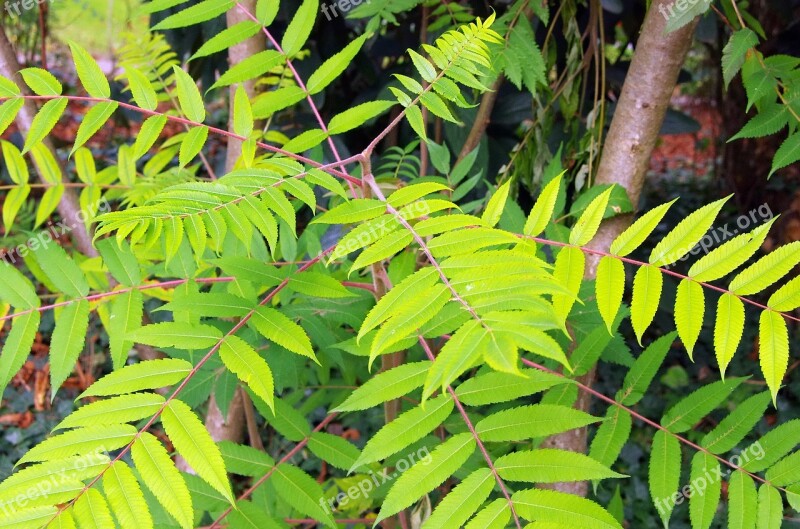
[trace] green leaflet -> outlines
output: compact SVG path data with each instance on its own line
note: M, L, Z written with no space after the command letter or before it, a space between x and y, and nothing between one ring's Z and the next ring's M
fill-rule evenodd
M552 303L556 313L561 322L566 320L576 300L584 274L585 266L585 255L578 247L565 247L557 254L553 276L556 282L565 286L573 295L556 293L552 295L553 300Z
M34 311L15 318L10 331L6 337L0 356L0 393L4 392L7 385L24 364L31 350L40 322L40 313Z
M274 402L274 412L269 408L264 405L260 398L256 397L254 401L259 411L273 428L281 435L291 441L299 442L311 435L311 430L304 415L283 400L279 399Z
M141 325L143 310L143 297L141 292L137 290L132 290L117 297L111 305L111 319L108 325L109 335L109 342L112 360L115 368L120 368L124 366L129 352L134 343L130 340L126 340L126 336Z
M228 471L232 473L244 476L256 477L260 477L267 473L275 465L275 461L266 453L248 446L236 444L230 441L221 441L218 444Z
M113 372L105 376L96 382L80 395L79 399L91 396L104 396L125 394L148 389L156 389L174 384L184 379L190 372L193 366L188 361L177 359L156 359L129 365Z
M767 484L763 484L759 487L758 496L757 529L781 529L783 518L783 504L780 493L777 489Z
M351 63L360 50L367 38L366 34L350 42L343 50L326 60L309 78L306 84L307 92L312 95L321 91L342 74Z
M761 457L750 457L741 464L742 468L751 472L760 472L771 466L786 455L797 445L800 438L800 420L794 419L772 429L759 440L747 447L742 453Z
M507 201L511 182L510 180L497 189L490 199L482 216L481 219L487 227L495 227L500 220Z
M800 461L800 452L795 452L790 455L782 459L768 469L765 475L766 479L775 487L783 487L800 481L800 467L798 464Z
M138 261L135 255L126 241L119 243L114 239L109 238L97 241L96 246L102 257L104 263L113 277L123 285L131 287L140 285L142 280L141 269Z
M488 416L476 424L475 428L481 440L494 442L509 441L518 441L535 437L545 437L591 424L599 420L584 412L565 406L545 404L536 404L517 407L501 411Z
M390 318L398 309L398 304L406 303L413 299L414 293L431 287L440 279L437 271L432 267L425 267L412 274L396 285L380 299L367 315L362 324L358 334L359 341L367 333Z
M800 241L782 246L759 260L738 274L730 283L729 290L740 296L755 294L770 286L792 270L800 261Z
M521 481L535 483L551 483L620 478L625 476L612 471L604 465L586 455L559 449L536 449L528 451L519 451L498 458L495 462L495 466L501 478L511 481Z
M115 526L107 502L100 492L93 488L88 490L78 498L73 507L73 513L81 529L105 529Z
M0 76L0 97L5 97L12 98L16 96L20 95L20 90L16 83L15 83L3 76Z
M179 154L179 163L180 167L185 167L200 153L208 137L208 128L204 126L199 127L194 127L189 130L181 143Z
M147 77L136 69L127 69L126 73L131 91L132 96L136 104L143 109L153 111L157 108L158 102L158 97L152 85Z
M19 71L25 82L36 95L43 96L54 96L61 95L63 88L60 82L48 71L38 68L26 68Z
M647 238L659 224L671 206L677 199L667 203L663 204L649 211L637 220L613 241L610 247L611 254L622 257L626 256L638 248Z
M755 485L753 479L743 471L737 470L730 475L728 489L728 529L755 529L758 503L758 498Z
M99 451L111 451L124 446L134 439L137 432L136 428L129 425L114 425L110 426L93 426L72 430L47 439L35 446L29 451L17 462L17 466L23 463L38 461L47 461L65 458L73 455Z
M4 133L8 127L15 119L19 110L23 107L25 100L21 98L18 98L12 99L6 101L0 105L0 134Z
M757 228L751 232L739 235L714 250L694 263L687 274L697 281L704 282L712 281L720 278L735 270L749 259L762 245L772 225L776 219L772 219L771 221Z
M309 438L308 447L311 452L322 460L334 466L343 470L348 470L353 467L361 454L357 447L341 437L323 432L313 432Z
M2 261L0 264L0 300L10 303L14 307L20 309L30 309L41 306L41 303L35 289L30 281L18 270L9 263Z
M500 372L491 372L471 378L458 386L455 394L463 404L474 406L505 402L544 391L552 387L563 384L571 383L570 379L534 369L522 369L519 375Z
M800 277L796 277L787 283L780 288L769 298L768 305L772 309L777 311L786 312L797 309L800 305Z
M692 3L680 10L676 11L674 15L670 11L670 16L666 24L665 31L667 33L675 31L685 26L698 16L703 15L710 7L712 3L712 0L700 0L702 1Z
M321 486L307 474L296 467L289 465L276 466L272 479L279 496L300 512L322 522L327 526L335 529L337 526L329 510L324 507L323 492Z
M505 499L501 498L493 501L479 512L465 527L465 529L504 529L507 525L511 517L511 513L508 502Z
M118 102L101 102L92 107L85 115L79 127L77 135L70 154L71 155L83 145L107 122L118 107Z
M44 104L36 115L32 123L23 148L23 154L31 150L33 146L38 144L48 135L60 118L66 108L68 101L66 98L56 98L48 101Z
M173 66L173 71L175 78L179 103L181 109L188 119L197 123L201 123L204 121L206 114L203 98L195 82L190 75L178 66Z
M384 459L396 453L422 438L444 421L452 412L454 404L449 395L442 395L425 403L424 407L418 406L404 412L395 419L384 426L367 442L358 460L350 470L352 471L363 465Z
M150 393L137 393L139 394L123 395L94 402L83 406L68 416L54 428L54 430L69 428L120 424L137 421L155 415L161 408L165 401L161 395Z
M192 56L189 61L202 57L205 57L229 48L253 36L261 31L261 25L253 21L247 20L236 24L221 31L206 41ZM277 5L278 1L273 3Z
M640 346L642 343L642 336L651 323L658 309L663 283L662 271L654 266L646 266L637 269L634 279L633 293L631 305L631 322Z
M223 460L218 448L203 424L187 405L178 400L171 400L163 412L161 418L166 432L176 449L197 474L223 495L233 504L235 500L228 480Z
M103 476L103 488L113 513L121 528L122 529L153 529L153 521L140 486L133 473L124 461L118 461L113 463Z
M423 392L423 401L439 389L443 390L451 383L480 359L483 352L483 342L486 337L486 333L477 320L471 319L464 324L456 331L442 348L427 376Z
M132 446L131 453L136 468L141 476L143 482L167 512L178 522L182 529L193 529L193 511L191 497L185 481L175 466L167 452L161 444L152 434L144 432Z
M654 435L650 457L648 483L652 500L666 529L668 522L674 506L673 496L679 488L681 469L681 455L680 442L674 437L665 431L659 430Z
M355 261L349 271L349 274L364 267L391 257L399 252L404 250L414 239L411 233L404 230L402 231L395 231L385 236L361 253Z
M370 355L370 365L378 355L390 347L408 336L436 316L451 298L451 291L444 285L438 284L425 290L421 291L415 296L404 301L401 307L396 307L392 317L385 321L376 334L371 346Z
M599 228L601 222L605 213L611 193L614 189L613 185L594 199L586 208L571 230L569 240L570 244L578 246L582 246L588 243L594 236Z
M752 48L758 45L759 41L758 37L750 28L743 28L733 33L723 49L722 60L722 70L726 88L728 87L731 81L740 70L744 62L746 53Z
M721 483L719 463L714 457L703 452L698 452L692 457L690 476L691 483L697 483L689 499L689 506L690 518L693 529L708 529L713 521L721 496ZM704 487L700 487L700 483L704 483Z
M274 408L274 387L272 373L268 364L248 343L237 337L232 335L225 338L220 348L220 356L226 367L272 408Z
M315 297L328 298L341 298L352 297L355 295L344 287L341 282L328 275L316 272L306 271L289 277L289 287L294 290L303 294Z
M468 520L490 495L495 482L492 472L486 468L481 468L473 472L451 491L437 506L429 518L423 522L421 529L446 529L456 526L461 527Z
M39 507L19 510L14 512L0 514L0 523L4 529L38 529L55 515L59 511L54 507L48 506L46 507Z
M330 119L328 128L329 134L333 135L340 134L354 129L382 114L396 103L392 101L386 101L380 100L360 104L354 107L344 111ZM391 197L389 203L399 208L399 206L392 204Z
M376 523L399 512L415 503L419 497L428 493L441 484L460 468L474 451L476 446L476 442L471 433L462 433L452 437L434 449L427 459L417 462L397 479L387 495L376 520Z
M630 414L625 410L617 406L610 406L607 411L605 420L599 426L590 447L589 456L594 460L600 463L605 467L609 467L615 463L630 435L632 427L632 419Z
M764 310L761 314L759 320L759 356L761 368L768 386L772 395L774 406L776 403L776 396L788 368L789 352L789 345L788 330L783 316L770 310Z
M723 454L733 449L755 426L761 420L770 400L770 395L767 391L749 398L740 404L710 432L703 437L700 445L715 454Z
M222 333L217 328L207 325L198 324L194 325L180 322L163 322L142 327L129 334L128 338L136 342L159 347L171 347L187 349L204 349L216 345L222 338Z
M268 516L263 509L248 501L239 501L236 505L236 509L229 514L226 520L232 529L282 529L283 525Z
M161 30L179 28L201 23L215 18L224 13L235 6L234 0L204 0L166 18L162 20L151 29L156 30Z
M714 346L716 356L723 378L727 367L734 355L741 340L745 319L745 312L743 302L733 294L726 293L721 295L718 302L714 333Z
M623 262L610 256L603 256L598 264L596 274L595 289L598 307L598 309L610 333L612 333L612 326L619 310L622 304L625 284L625 272Z
M641 354L625 376L622 387L615 397L617 401L629 406L637 403L645 394L651 382L661 366L667 354L677 335L677 332L671 332L650 344Z
M259 307L254 313L250 321L255 328L266 338L299 355L305 356L317 362L311 343L303 328L277 310L266 307Z
M234 101L234 132L237 134L246 138L251 135L254 126L253 113L249 97L244 87L241 83L236 89Z
M704 321L705 303L703 288L697 283L688 279L684 279L680 283L677 290L674 313L677 330L680 337L689 354L690 359L693 359L693 348L697 341Z
M672 433L682 433L693 427L696 423L721 404L746 378L742 377L719 381L703 386L682 399L668 410L661 419L661 424Z
M358 388L341 404L333 410L339 412L364 410L378 405L390 400L396 399L408 394L423 384L431 365L431 361L421 361L423 362L408 363L380 373L376 375Z
M587 529L621 529L622 527L613 516L599 505L593 501L567 493L549 490L530 489L518 492L512 495L515 508L520 516L526 519L557 526L580 527Z
M290 58L297 54L302 48L306 42L313 28L319 8L319 0L305 0L297 10L287 29L281 42L281 47L285 56Z
M650 264L657 266L664 266L674 263L689 252L703 237L712 225L722 207L730 196L707 205L690 214L684 219L665 237L654 248L649 259Z
M50 360L51 366L50 370L51 388L51 400L55 398L56 393L73 369L84 346L89 320L89 302L85 300L80 300L63 308L58 318L51 339Z
M794 133L784 141L775 153L771 169L768 177L770 177L778 170L794 163L800 159L800 134Z
M69 257L64 249L56 243L41 246L34 251L38 264L58 290L71 297L78 298L86 296L89 292L89 285L83 273L77 264Z
M318 216L312 220L312 224L316 223L329 224L352 224L357 223L375 218L382 214L386 213L386 204L380 200L372 199L355 199L348 202L341 204Z
M743 138L756 138L764 136L769 136L782 130L788 123L791 116L788 108L781 105L776 105L769 107L765 107L757 114L738 132L729 138L727 143Z

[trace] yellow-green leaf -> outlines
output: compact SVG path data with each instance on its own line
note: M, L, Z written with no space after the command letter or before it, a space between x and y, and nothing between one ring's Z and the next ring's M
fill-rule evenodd
M730 197L726 197L703 207L687 216L665 237L658 243L651 253L649 263L655 266L662 266L674 263L693 249L696 244L701 240L713 223L722 207Z
M176 449L197 474L228 499L232 504L235 500L227 476L223 459L219 450L202 422L186 404L179 400L173 400L168 403L161 417L166 432Z
M761 368L768 386L772 394L774 404L779 389L787 370L789 357L789 351L788 330L783 315L770 310L764 310L761 314L759 321L759 341L760 347L759 354Z
M658 309L663 283L662 272L654 266L649 266L645 265L638 269L634 279L633 294L631 306L631 321L639 343L641 346L643 334L652 321Z
M676 298L674 315L677 328L680 337L691 359L693 359L693 348L697 341L704 321L705 301L703 289L698 283L688 279L684 279L678 286Z
M726 293L721 295L718 301L714 334L714 347L717 360L723 379L727 367L734 355L741 340L745 319L745 310L742 301L733 294Z
M597 268L595 287L598 307L600 313L610 333L612 332L612 325L621 306L624 292L625 280L625 272L623 262L610 256L604 256L600 261Z
M73 58L79 78L83 86L89 95L96 98L110 98L111 92L108 81L97 63L85 49L73 41L69 41L68 44L71 50Z

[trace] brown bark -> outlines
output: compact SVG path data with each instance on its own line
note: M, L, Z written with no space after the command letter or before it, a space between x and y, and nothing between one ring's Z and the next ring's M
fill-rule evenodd
M64 222L73 229L70 234L76 249L87 256L94 257L98 255L92 244L92 237L82 219L78 196L71 187L65 189L57 209ZM0 74L12 80L18 80L18 73L20 69L16 53L5 32L4 28L0 27ZM33 100L26 99L16 118L16 123L24 137L27 134L38 111L37 107ZM56 160L58 160L54 147L49 138L44 138L43 143L51 152ZM17 81L23 95L32 95L25 84ZM68 181L63 165L59 162L64 183ZM46 183L41 174L39 174L41 182Z
M610 126L595 180L595 184L616 184L625 188L633 205L638 203L647 170L680 70L690 46L697 21L669 34L663 33L667 22L659 11L659 5L667 6L673 0L653 0L646 16L625 83ZM588 247L607 252L612 241L631 224L632 215L616 216L604 222ZM545 441L544 446L584 453L587 448L587 429L583 428L553 436ZM588 482L558 483L554 489L586 496ZM587 255L586 279L595 278L599 256ZM581 393L574 407L588 412L592 400L588 394ZM593 370L579 379L583 384L592 385L597 373Z
M237 391L231 404L227 418L223 417L213 397L209 400L209 406L205 424L214 441L229 440L241 442L246 424L245 415L245 404L242 397L242 393ZM266 49L266 42L265 37L261 32L254 36L228 49L230 65L234 65ZM242 142L229 137L227 146L226 161L226 172L231 171L242 152ZM227 26L231 27L236 24L250 19L242 9L234 8L227 12ZM231 86L229 101L230 115L228 129L233 130L234 98L237 86ZM256 96L255 79L242 84L250 99ZM239 3L250 13L256 13L256 0L244 0ZM251 439L251 443L258 442Z
M230 66L232 66L266 49L266 40L264 34L259 32L254 36L232 47L228 50ZM226 172L233 168L242 151L242 142L229 137L227 146L226 165ZM240 8L233 8L227 12L227 26L231 27L238 23L251 20ZM244 88L251 100L257 94L255 84L258 79L242 82ZM233 120L234 98L236 87L235 85L230 88L230 107L229 130L233 131ZM256 13L256 0L244 0L239 3L250 13Z

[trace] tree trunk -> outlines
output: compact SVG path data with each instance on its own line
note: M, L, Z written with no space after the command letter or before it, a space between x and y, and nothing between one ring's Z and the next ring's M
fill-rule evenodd
M684 59L690 47L697 20L675 32L664 34L667 21L659 10L660 6L668 7L673 0L653 0L646 16L630 67L606 139L595 180L595 184L617 184L625 188L633 205L638 204L646 172ZM608 251L611 243L632 221L632 215L623 215L604 221L597 234L588 246L594 250ZM587 450L587 428L581 428L551 437L544 442L545 446L583 453ZM556 483L553 488L562 491L586 496L588 482ZM599 255L587 255L586 279L595 278ZM591 401L589 394L581 393L574 407L589 412ZM587 385L593 385L596 373L594 368L578 380Z
M241 442L246 424L244 403L240 392L236 392L227 417L223 417L213 397L209 400L209 407L205 424L214 441L229 440ZM266 49L266 42L265 37L261 32L229 49L229 61L231 66L236 64ZM242 142L229 137L226 156L226 173L231 171L242 152ZM241 9L236 8L227 11L227 26L231 27L238 23L251 20ZM233 130L233 117L236 86L232 86L229 91L230 97L229 107L230 111L228 130ZM256 96L255 80L243 82L244 88L251 100ZM256 0L244 0L239 3L250 13L256 13ZM251 443L259 443L251 438Z
M83 221L78 196L72 188L65 189L57 209L62 219L72 230L70 234L76 249L86 256L93 257L98 255L92 244L92 237ZM0 27L0 74L12 80L19 80L18 73L20 69L16 53L5 32L4 28ZM16 118L16 123L23 136L27 135L38 109L33 100L26 99ZM64 168L56 154L52 143L47 136L42 142L50 151L61 167L62 177L64 183L68 181ZM17 82L23 95L32 95L25 83ZM39 174L41 182L46 183L41 174Z

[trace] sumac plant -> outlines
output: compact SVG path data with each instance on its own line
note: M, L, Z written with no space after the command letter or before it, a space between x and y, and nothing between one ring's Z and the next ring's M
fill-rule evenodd
M73 43L72 56L85 96L65 95L58 79L44 69L25 68L16 79L0 78L0 131L7 128L28 98L40 107L21 148L2 142L3 160L14 183L4 202L3 219L9 229L32 189L25 154L47 177L35 224L48 219L65 190L61 166L43 143L70 102L90 106L71 146L70 161L99 256L87 256L53 242L31 245L23 262L0 264L0 301L10 306L1 320L9 326L0 357L0 387L6 386L27 358L45 311L55 311L48 370L54 398L83 351L89 324L106 330L112 369L77 397L77 409L17 462L17 470L0 485L0 528L249 528L367 526L480 529L505 527L610 529L624 527L618 495L610 503L555 490L550 484L579 481L622 483L628 476L613 470L636 419L651 431L648 486L653 500L652 525L668 524L675 504L688 501L691 527L708 528L715 519L726 482L729 528L780 527L786 501L798 508L800 474L797 421L787 422L745 449L740 444L779 396L790 353L787 322L800 304L800 278L778 284L764 304L750 298L779 283L800 262L800 241L757 257L771 222L730 239L694 261L686 275L668 268L687 254L712 227L727 198L696 209L661 237L653 235L674 202L647 210L603 252L590 247L603 220L618 214L612 186L597 193L574 217L563 214L568 185L559 169L549 170L528 217L514 230L503 220L514 192L510 180L493 189L488 199L453 191L472 171L473 155L454 162L427 136L426 115L458 123L454 109L469 107L493 83L495 59L520 40L508 37L519 17L473 19L406 54L418 75L399 75L385 98L358 104L324 122L314 102L370 42L369 33L356 38L303 79L295 68L320 10L316 0L305 0L278 41L271 30L278 2L258 2L258 11L204 43L201 55L226 49L262 31L271 48L230 67L212 88L234 86L268 74L283 79L252 99L242 86L232 92L232 131L206 125L207 111L199 86L172 54L123 61L124 101L112 99L109 83L89 53ZM677 400L657 421L635 411L677 337L691 357L706 313L714 313L714 348L721 376ZM752 375L726 369L740 346L747 310L759 314L759 363L767 391L751 395L714 426L687 434ZM251 426L268 429L274 443L215 441L200 418L211 395L224 413L238 391L254 413ZM118 147L116 164L100 168L85 143L121 108L145 116L134 144ZM235 168L223 175L203 173L198 158L212 134L244 143ZM261 121L292 105L310 105L318 125L279 141ZM155 29L186 27L245 7L232 1L206 0L163 18ZM379 150L382 140L402 125L437 156L437 174L420 176L414 147ZM626 373L617 394L610 397L579 381L608 352ZM679 281L674 302L675 332L653 339L647 332L661 303L664 280ZM389 124L359 153L340 158L336 137L376 121ZM593 433L588 454L541 446L545 437L590 426ZM637 357L613 356L621 326L631 326L643 350ZM688 499L680 495L682 457L691 457ZM582 392L598 402L595 415L571 407ZM144 360L130 352L143 344L164 355ZM143 7L153 13L180 2L153 1ZM653 247L645 261L628 257L646 243ZM583 280L588 258L596 261L596 280ZM172 121L181 132L162 141L161 132ZM345 427L359 428L360 440L346 434ZM333 158L324 160L322 144L328 144Z

